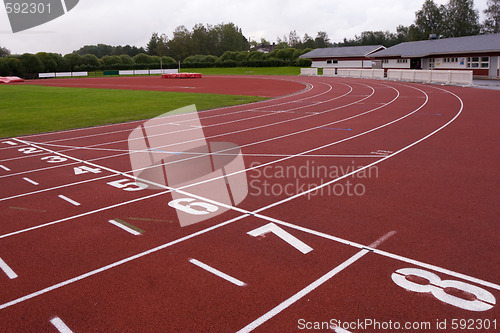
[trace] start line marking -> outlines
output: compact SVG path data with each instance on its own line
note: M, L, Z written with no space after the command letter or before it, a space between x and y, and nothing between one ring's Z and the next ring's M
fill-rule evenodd
M9 278L10 279L14 279L18 277L18 275L3 261L0 257L0 267Z
M304 288L300 291L252 322L237 332L238 333L246 333L252 331L286 309L323 284L370 252L370 249L364 248L363 249L350 258L333 269L315 281ZM379 245L396 233L392 231L385 235L370 245L371 248Z
M138 236L145 232L144 231L127 223L124 221L117 219L113 220L109 220L108 222L135 236Z
M50 320L50 321L55 328L61 333L73 333L71 329L58 317L55 317Z
M195 259L190 259L189 262L219 277L240 287L246 286L246 283L243 282L218 270Z
M63 195L58 195L58 197L76 206L80 206L80 203L69 198Z

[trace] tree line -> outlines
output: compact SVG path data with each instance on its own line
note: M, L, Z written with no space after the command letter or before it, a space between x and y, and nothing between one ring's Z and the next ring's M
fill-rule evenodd
M396 32L382 31L366 31L352 39L348 39L344 38L343 42L334 44L334 46L377 45L382 45L389 47L403 42L424 40L433 35L437 38L445 38L458 37L482 34L500 33L500 0L488 0L487 4L487 8L484 12L486 18L481 23L479 17L479 12L475 7L473 0L450 0L447 4L438 6L433 0L426 0L421 9L415 13L415 19L414 23L408 26L400 25L396 28Z
M398 25L395 33L387 31L366 31L351 39L345 39L338 43L331 43L328 33L320 30L314 38L306 33L302 39L295 30L284 36L278 38L273 45L263 38L259 41L246 39L240 28L233 23L210 25L197 24L190 31L184 26L177 27L170 38L165 34L153 33L145 48L133 46L114 46L103 44L87 45L69 54L64 55L42 52L34 54L11 55L10 50L0 46L0 75L14 75L28 77L27 73L74 71L88 71L108 69L128 69L175 68L181 60L183 67L279 66L292 65L304 67L310 66L310 60L298 58L302 54L316 48L336 46L381 45L388 47L404 42L428 39L431 34L435 34L437 38L455 37L491 33L500 33L500 0L488 0L484 21L479 23L479 11L475 9L473 0L450 0L447 4L438 6L433 0L426 0L420 10L416 12L414 23L408 26ZM261 52L264 47L268 48L265 52Z

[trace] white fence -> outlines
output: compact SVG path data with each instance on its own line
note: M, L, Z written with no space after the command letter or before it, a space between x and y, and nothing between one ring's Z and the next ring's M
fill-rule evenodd
M457 71L435 70L399 70L389 69L387 72L387 79L394 80L412 82L429 83L448 84L457 85L472 86L473 80L473 71Z
M324 68L323 71L323 76L327 76L332 77L336 76L345 77L358 78L379 79L384 79L384 69L353 69L337 68L339 69L331 68Z
M118 71L118 75L150 75L163 74L178 73L178 69L153 69L149 70L148 69L144 70L124 70ZM89 76L88 72L54 72L50 73L39 73L37 78L43 78L76 77L84 77Z
M318 69L316 68L301 68L301 70L300 75L305 76L314 76L318 75Z
M387 72L387 79L391 80L424 83L435 83L440 84L472 86L473 80L473 72L460 70L451 71L441 70L407 70L389 69ZM359 68L355 69L339 68L323 68L323 76L332 77L342 77L357 78L378 79L383 80L385 77L383 69L363 69ZM301 68L301 75L317 75L317 68Z
M88 76L88 72L54 72L52 73L39 73L38 76L40 78L46 78L65 77L83 77Z
M149 70L147 69L145 70L121 70L119 71L119 75L146 75L165 74L169 74L178 73L178 69L153 69Z

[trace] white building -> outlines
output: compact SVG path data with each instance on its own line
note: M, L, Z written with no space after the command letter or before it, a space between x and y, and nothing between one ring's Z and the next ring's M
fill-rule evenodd
M441 39L436 39L412 42L405 42L383 50L374 53L369 56L381 67L387 69L463 70L472 70L474 76L499 77L500 63L500 34L491 34L489 35L482 35Z

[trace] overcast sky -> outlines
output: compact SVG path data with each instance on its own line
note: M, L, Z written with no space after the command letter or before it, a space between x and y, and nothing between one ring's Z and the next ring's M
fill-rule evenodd
M146 46L153 32L165 33L170 37L177 26L183 25L190 30L197 23L213 25L232 22L241 28L245 37L259 41L262 37L272 42L293 30L301 37L306 33L315 38L317 31L326 31L332 42L342 41L344 37L351 38L367 30L388 30L394 33L398 25L409 25L413 23L415 12L422 7L425 0L249 0L80 0L77 6L65 15L43 25L13 35L4 6L0 6L0 45L9 49L13 54L34 53L42 51L66 54L78 49L83 46L98 44ZM483 12L487 7L487 0L475 0L475 6L480 12L481 22L484 17ZM449 0L434 0L438 4L445 4Z

